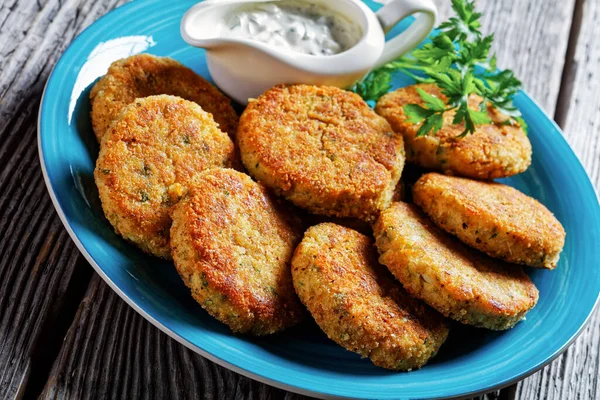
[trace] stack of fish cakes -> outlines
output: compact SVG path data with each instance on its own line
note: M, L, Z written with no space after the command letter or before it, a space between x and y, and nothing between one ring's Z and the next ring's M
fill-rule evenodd
M464 127L452 125L452 113L446 115L443 128L433 137L417 137L418 124L408 124L403 112L403 105L420 102L415 86L401 89L382 98L374 109L390 123L391 132L377 116L370 114L365 104L351 94L333 89L297 85L273 88L252 102L241 118L238 135L242 159L250 174L293 203L314 213L335 217L352 217L375 223L373 227L381 263L386 265L407 292L447 317L469 325L496 330L510 329L537 304L539 292L519 264L554 269L564 242L564 230L551 212L538 202L512 188L485 180L511 176L525 171L531 163L531 145L521 127L506 124L507 117L491 108L492 123L478 126L474 135L456 139ZM340 328L339 323L354 311L335 306L339 284L351 284L358 271L346 271L341 264L326 267L319 266L318 259L330 256L337 246L334 238L313 250L313 261L306 255L305 244L313 241L317 225L307 232L292 261L294 282L301 299L326 333L341 345L365 355L369 340L358 334L353 338L353 327ZM405 153L410 163L449 174L427 173L415 182L412 192L414 202L424 210L404 203L392 203L394 190L402 192L394 171L401 170ZM355 171L362 171L359 154L373 162L359 185L351 180ZM388 174L376 175L386 164L377 160L396 160L395 167L387 168ZM437 87L422 84L423 89L445 100ZM362 257L363 263L376 270L377 262ZM361 189L367 190L376 201L366 201ZM481 100L474 96L470 101L471 107L478 107ZM345 251L357 253L347 239ZM338 226L339 232L332 236L344 237L343 228ZM377 148L370 146L376 140Z
M198 304L237 333L263 335L277 332L299 323L309 313L331 340L389 370L408 370L419 368L435 355L448 337L450 326L447 318L478 327L499 330L515 326L537 302L538 291L517 263L550 269L555 267L564 242L564 230L548 210L534 200L504 185L432 173L423 175L411 186L415 205L398 202L410 187L400 180L406 161L452 175L485 180L523 172L531 162L531 147L522 129L499 124L503 117L491 109L494 122L464 139L455 139L457 128L447 121L437 137L416 138L417 125L406 124L402 105L417 102L414 86L384 96L374 111L357 95L337 88L302 85L276 86L251 102L237 122L227 98L202 80L198 91L179 83L164 86L151 76L177 77L171 61L150 62L150 58L118 61L92 91L92 115L101 150L95 174L105 213L117 232L151 254L171 259ZM130 93L143 93L148 97L136 100ZM434 86L424 89L443 98ZM140 89L139 76L150 83ZM117 85L128 87L121 94Z
M236 332L262 335L276 332L298 323L305 313L293 290L290 267L292 253L302 233L300 222L262 186L246 175L230 168L240 168L237 150L232 140L238 120L229 99L202 78L174 60L142 54L115 62L94 87L91 94L93 127L101 147L95 170L95 178L105 214L117 233L148 253L162 258L174 260L177 270L197 301L212 315L228 325Z
M422 300L447 317L469 325L496 330L510 329L537 304L539 293L520 265L549 269L555 269L565 241L565 231L553 214L539 202L513 188L490 180L512 176L525 171L531 163L531 146L524 131L520 127L507 124L508 117L490 109L491 123L477 126L475 133L464 138L457 138L465 126L452 124L453 114L444 115L444 124L435 136L417 137L420 124L409 123L403 109L406 104L422 104L417 87L445 101L440 89L432 85L413 85L382 96L375 108L403 136L408 161L422 168L445 173L429 172L420 176L412 186L412 199L415 205L398 203L381 212L373 228L381 261L389 269L411 295ZM482 100L473 95L469 100L469 107L476 109Z
M234 144L229 136L220 129L222 125L234 132L238 119L229 99L202 78L174 60L142 54L114 62L106 73L92 88L91 95L93 128L101 147L95 170L95 178L105 214L117 233L137 245L147 253L170 260L169 234L171 209L186 192L188 183L195 173L214 166L231 167L236 165Z
M435 355L448 336L449 328L447 321L438 313L418 300L412 298L398 285L393 281L393 277L377 261L377 252L370 238L351 229L332 223L322 223L308 229L300 245L296 248L292 262L294 285L301 300L312 314L315 320L328 337L347 349L369 358L375 365L394 370L408 370L419 368Z

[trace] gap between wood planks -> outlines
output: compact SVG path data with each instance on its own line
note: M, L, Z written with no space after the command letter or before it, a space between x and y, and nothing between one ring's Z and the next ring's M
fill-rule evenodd
M47 323L42 329L42 333L33 350L32 355L29 361L32 365L31 374L22 393L24 399L29 399L38 398L44 387L49 377L54 362L57 358L68 331L74 321L80 305L86 293L94 272L92 268L82 255L80 254L77 260L72 277L65 293L62 311L58 315L56 321L51 325Z
M569 110L570 100L572 96L573 85L576 74L577 65L575 62L575 52L579 39L580 31L583 19L583 13L584 5L586 0L575 0L574 10L571 25L565 59L557 101L554 116L555 121L562 129L564 127Z
M49 376L54 362L59 353L68 330L74 321L79 307L87 291L94 273L91 267L81 254L78 259L74 274L68 287L63 308L60 312L57 321L51 326L44 326L42 334L33 351L31 359L32 371L25 387L20 394L25 398L36 398L40 395ZM573 15L568 40L567 49L565 55L561 81L554 114L554 118L560 127L564 126L569 109L570 100L572 96L573 83L577 68L574 58L576 46L578 42L584 7L586 0L575 0ZM515 384L501 390L496 399L509 400L515 398L516 384Z

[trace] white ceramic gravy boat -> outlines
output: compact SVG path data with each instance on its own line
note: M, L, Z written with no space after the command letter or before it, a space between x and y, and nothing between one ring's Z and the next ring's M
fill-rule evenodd
M250 39L219 35L219 27L223 20L238 7L252 3L276 2L281 0L207 0L192 7L184 16L181 22L181 33L185 41L193 46L206 49L206 57L209 70L214 81L228 96L245 105L250 98L255 98L268 89L278 84L291 84L298 83L335 86L343 88L349 87L373 69L394 60L418 45L429 33L434 26L437 14L436 8L431 0L392 0L375 14L360 0L310 0L310 3L320 4L358 24L362 30L362 37L352 48L338 54L325 56L304 54ZM386 43L385 34L404 18L415 13L419 13L409 28Z

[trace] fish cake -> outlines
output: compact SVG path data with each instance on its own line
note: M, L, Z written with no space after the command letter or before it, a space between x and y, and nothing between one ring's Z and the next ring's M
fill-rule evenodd
M409 370L419 368L435 355L448 336L449 326L441 315L421 302L408 296L384 267L377 262L377 253L370 238L355 231L332 223L324 223L312 227L306 232L302 241L295 251L292 261L292 271L294 286L301 300L308 309L321 329L334 341L348 350L369 358L376 365L391 370Z
M409 104L424 104L416 89L421 88L426 92L432 94L446 102L446 98L438 87L432 84L418 84L399 89L382 96L375 107L376 112L386 118L396 132L401 133L404 139L407 161L429 169L441 171L445 174L469 177L476 179L491 179L511 176L525 171L531 163L532 148L528 138L521 127L504 124L509 118L493 108L488 109L492 122L491 124L477 125L474 133L461 138L456 138L464 131L464 124L454 125L452 122L455 112L444 113L443 126L435 135L416 137L417 132L421 125L408 122L403 107ZM469 107L477 110L482 99L476 95L471 95L469 99Z
M172 254L178 272L191 291L194 298L208 313L231 328L234 332L261 335L274 333L296 324L305 316L305 312L294 291L291 278L290 263L293 251L301 238L302 228L299 220L285 207L272 198L264 187L245 174L229 169L216 168L201 173L190 186L189 195L175 206L171 231Z
M535 305L538 299L538 290L519 266L490 258L476 250L467 247L453 237L439 229L421 213L416 206L397 202L381 213L374 227L374 233L379 254L379 261L386 266L403 285L407 292L413 296L422 300L444 315L465 324L496 330L503 330L511 328L525 316Z
M237 125L238 117L231 105L231 100L224 95L207 81L182 64L172 59L165 57L159 57L148 54L139 54L113 62L108 71L93 87L90 94L92 109L91 114L93 130L99 143L112 122L116 120L123 109L137 98L164 94L177 96L196 103L205 111L212 114L220 129L228 134L233 139Z
M555 269L565 242L565 231L561 224L547 208L536 200L509 186L493 182L475 181L463 178L445 176L435 173L422 175L413 188L413 199L438 226L458 237L461 241L490 255L507 261L545 269Z
M185 194L189 180L196 173L213 166L231 167L235 162L234 145L228 135L220 130L210 114L204 111L195 103L173 96L159 95L136 100L126 107L107 133L96 164L94 175L105 215L118 234L137 245L147 253L170 260L169 233L171 221L169 214L172 207Z
M389 124L373 112L369 106L356 94L332 87L320 87L304 85L274 87L249 104L240 119L237 137L243 163L251 175L296 205L317 214L340 217L349 217L370 220L382 209L389 205L404 166L404 149L401 134L394 134Z

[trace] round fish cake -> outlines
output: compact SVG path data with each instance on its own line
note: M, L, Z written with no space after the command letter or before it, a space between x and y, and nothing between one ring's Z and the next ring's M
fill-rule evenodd
M334 341L348 350L369 358L375 365L392 370L409 370L421 367L436 354L448 336L449 326L442 316L421 302L408 296L384 267L377 262L377 254L370 238L351 229L330 223L324 223L312 227L306 232L302 241L295 251L292 261L292 271L294 286L301 300L308 309L321 329Z
M435 173L422 175L413 188L413 199L439 227L457 236L461 241L486 253L491 256L515 263L541 268L555 269L565 242L565 232L561 224L547 208L536 200L509 186L493 182L475 181L463 178L445 176Z
M317 214L341 217L350 217L369 220L380 210L389 205L404 165L404 150L401 134L394 134L386 120L377 116L358 95L337 88L296 85L274 87L252 102L241 116L237 136L243 163L252 176L295 204Z
M209 314L226 324L235 332L262 335L278 332L299 322L306 313L294 292L290 268L290 262L294 248L301 239L302 228L299 220L290 214L288 209L277 203L262 185L255 182L247 175L230 169L216 168L201 173L190 187L189 194L175 207L171 232L172 255L178 272L191 291L194 298Z
M488 257L481 253L465 246L457 240L439 229L420 212L416 206L403 203L395 203L381 214L374 227L375 241L380 254L379 261L389 269L411 295L422 300L444 315L466 324L496 330L504 330L512 327L523 318L528 311L534 307L538 299L538 290L519 266L502 262Z
M490 107L488 111L493 123L476 126L475 134L460 138L456 138L464 131L464 124L453 125L454 112L444 113L443 127L434 135L416 137L417 132L421 125L409 123L402 107L408 104L424 104L416 89L419 88L445 101L445 97L437 86L432 84L418 84L396 90L381 97L375 108L376 112L386 118L395 131L403 135L405 144L407 161L434 170L442 171L446 174L462 176L478 179L491 179L511 176L525 171L531 163L532 147L524 131L520 127L503 124L509 118ZM469 99L469 108L478 109L482 99L473 94Z
M233 139L237 127L238 117L232 107L229 99L207 81L177 61L166 57L158 57L147 54L139 54L112 63L107 73L93 86L90 96L92 107L91 115L93 129L99 143L112 122L116 120L123 109L137 98L164 94L177 96L196 103L205 111L212 114L220 129L229 134Z
M105 215L118 234L139 246L144 251L162 258L170 259L169 232L171 221L169 214L172 207L186 192L188 182L195 173L214 166L231 167L235 158L234 145L228 135L220 130L210 114L202 110L197 104L172 96L161 95L138 99L124 109L120 117L111 127L107 133L97 161L94 175Z

